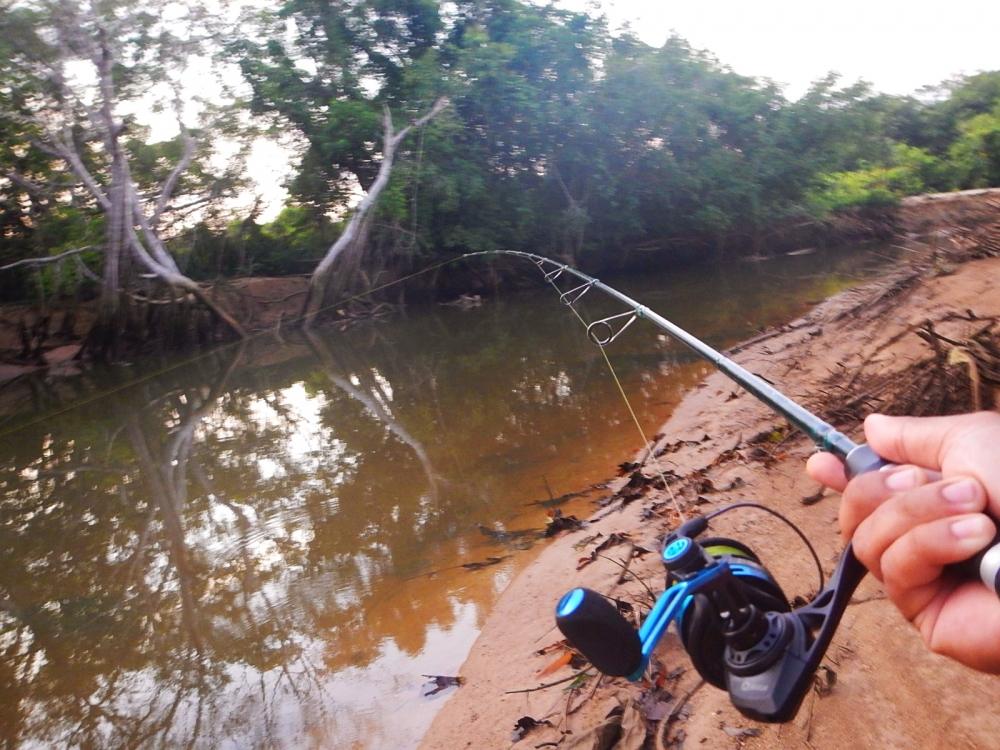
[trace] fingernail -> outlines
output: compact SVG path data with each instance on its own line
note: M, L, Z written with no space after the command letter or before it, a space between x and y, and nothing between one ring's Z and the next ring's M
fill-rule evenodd
M988 536L989 532L987 527L989 522L984 516L976 515L959 520L950 524L950 528L953 535L959 539L967 539Z
M885 484L890 490L897 491L902 491L911 489L917 486L919 482L920 476L917 469L910 468L893 473L887 476L885 480Z
M970 504L978 497L978 488L973 480L969 479L964 479L944 486L941 491L942 496L950 503L958 505L966 504Z

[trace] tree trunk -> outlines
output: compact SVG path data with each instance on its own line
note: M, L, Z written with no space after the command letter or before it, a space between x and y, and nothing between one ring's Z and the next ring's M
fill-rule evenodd
M120 153L114 157L111 171L112 181L108 194L110 206L106 216L104 266L100 302L100 319L110 324L116 319L120 305L120 266L125 244L125 196Z
M312 274L303 310L303 327L310 328L323 308L325 296L335 261L363 235L362 229L366 218L389 181L396 149L413 127L422 127L446 107L448 100L440 97L426 114L394 134L391 115L387 106L384 111L384 144L382 158L377 176L364 197L355 210L343 233L330 248Z

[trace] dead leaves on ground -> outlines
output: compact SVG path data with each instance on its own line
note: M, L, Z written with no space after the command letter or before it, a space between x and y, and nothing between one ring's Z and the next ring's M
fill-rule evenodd
M630 534L626 532L614 532L609 535L594 548L589 555L578 558L576 569L579 571L593 562L600 556L600 553L612 547L624 544L628 544L632 545L631 557L641 557L651 551L646 548L636 544ZM602 535L598 534L591 538L593 542Z
M554 536L563 531L574 531L583 528L586 523L573 515L563 515L562 510L557 509L549 511L547 524L543 534L546 537Z
M644 746L647 733L646 725L640 712L633 702L628 701L613 708L605 717L603 722L578 735L565 735L560 742L556 743L562 750L638 750ZM555 746L547 743L546 746Z
M511 741L517 743L528 734L536 729L540 726L552 726L551 722L545 719L537 720L530 716L526 715L519 718L515 724L511 736Z

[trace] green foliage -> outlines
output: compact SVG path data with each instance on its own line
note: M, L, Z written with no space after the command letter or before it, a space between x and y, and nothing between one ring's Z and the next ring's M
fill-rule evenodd
M815 211L820 215L835 211L857 208L883 208L894 206L903 197L930 191L945 189L949 186L949 169L942 161L923 149L898 143L892 145L890 157L885 164L865 166L858 170L829 173L821 176L821 187L810 194L809 199Z
M399 129L445 94L452 104L428 126L409 135L397 154L392 178L366 229L377 263L403 269L429 257L500 248L523 248L599 265L615 265L635 247L658 248L664 261L720 248L758 252L771 231L851 207L886 208L908 194L1000 184L1000 71L954 79L910 97L884 96L863 82L845 85L833 74L816 81L804 95L792 101L772 82L740 75L676 36L655 49L626 33L612 34L600 17L524 0L286 0L275 13L261 12L226 39L226 56L240 66L251 93L247 106L257 128L295 131L304 146L290 180L291 205L270 224L258 227L252 215L232 222L222 199L239 188L240 159L223 171L213 170L203 147L175 190L178 204L197 198L193 213L176 215L171 246L188 272L200 278L249 273L307 273L340 231L328 216L346 216L359 191L369 188L380 166L385 109ZM34 4L0 10L0 161L37 182L61 187L40 193L0 178L0 261L57 252L100 230L94 204L51 157L33 146L33 128L16 115L43 92L44 81L10 60L51 57ZM183 138L150 144L148 134L129 120L126 147L132 174L143 193L154 195L183 153ZM136 65L117 73L125 93L182 69L184 51L163 57L164 40L143 37L140 28L135 37ZM200 145L228 135L233 124L215 112L210 129L191 134ZM99 180L108 181L98 144L85 149ZM153 48L177 70L150 69Z
M854 208L885 208L897 204L900 194L892 186L895 170L885 167L874 167L865 169L846 172L839 172L823 175L821 179L821 188L810 196L810 203L822 214Z
M959 135L949 149L948 155L958 177L958 181L963 187L976 188L1000 185L1000 94L992 111L972 116L959 124Z
M171 248L180 259L185 271L194 278L207 279L223 276L279 276L292 274L309 273L339 234L340 227L329 220L325 215L316 213L304 206L286 206L272 222L259 225L250 218L232 222L221 232L204 223L197 224L171 243Z

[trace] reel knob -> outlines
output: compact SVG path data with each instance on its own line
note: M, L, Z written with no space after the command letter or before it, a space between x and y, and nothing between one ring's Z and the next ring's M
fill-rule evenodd
M603 673L612 676L629 676L638 670L642 663L641 643L636 631L611 602L593 590L582 588L574 588L562 597L556 606L556 624L569 643Z

